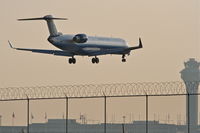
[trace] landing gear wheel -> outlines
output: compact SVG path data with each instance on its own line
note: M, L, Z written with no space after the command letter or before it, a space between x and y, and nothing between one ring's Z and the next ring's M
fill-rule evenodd
M76 63L76 59L74 58L69 58L68 62L70 63L68 64L73 64L71 63L75 64Z
M122 62L126 62L126 59L124 58L123 57Z
M94 63L98 64L99 62L99 58L95 57L96 58L92 58L92 62L94 65Z
M122 62L126 62L125 55L124 53L122 56Z
M97 65L99 62L99 58L95 58Z
M72 61L72 63L75 64L76 63L76 59L74 58L72 58L73 63Z
M96 63L96 62L95 58L92 58L92 62L93 64Z
M72 62L72 58L71 59L70 57L68 61L70 65Z

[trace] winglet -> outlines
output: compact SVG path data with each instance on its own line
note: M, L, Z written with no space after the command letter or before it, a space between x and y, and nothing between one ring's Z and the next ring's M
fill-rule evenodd
M140 37L139 39L139 48L143 48L142 42Z
M10 41L8 39L8 42L9 46L13 49L15 49L12 45Z
M126 50L133 50L143 48L142 42L140 37L139 39L139 45L137 46L127 48Z

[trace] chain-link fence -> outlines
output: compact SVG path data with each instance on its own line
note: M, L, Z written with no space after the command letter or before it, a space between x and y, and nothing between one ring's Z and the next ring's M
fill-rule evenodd
M183 82L171 82L151 83L147 83L106 84L100 85L80 85L58 86L31 87L5 88L0 88L0 107L1 105L0 114L0 133L95 133L145 133L199 133L198 104L198 82L193 82L187 83L187 87L192 86L188 92Z

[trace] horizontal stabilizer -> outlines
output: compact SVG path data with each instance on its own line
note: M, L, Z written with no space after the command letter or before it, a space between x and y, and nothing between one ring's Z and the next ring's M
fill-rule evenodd
M51 15L47 15L43 17L31 18L18 19L18 21L26 21L39 20L43 20L47 21L48 28L50 33L50 36L59 36L60 35L57 31L57 29L55 25L53 20L67 20L67 18L60 18L54 17Z
M66 18L58 18L54 17L51 15L47 15L43 17L33 18L28 18L22 19L18 19L18 21L22 21L35 20L69 20Z

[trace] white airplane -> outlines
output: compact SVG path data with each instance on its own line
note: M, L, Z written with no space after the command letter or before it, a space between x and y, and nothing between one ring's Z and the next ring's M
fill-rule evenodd
M38 18L34 18L18 19L19 21L34 20L44 20L47 22L48 28L50 35L47 40L56 47L62 50L48 50L36 49L18 48L14 48L10 42L9 40L8 42L11 48L18 50L29 51L37 53L50 54L58 56L70 56L69 61L68 59L69 64L75 64L76 62L75 56L79 55L82 56L86 56L93 57L92 59L92 63L99 63L99 59L97 56L109 54L122 55L122 62L126 62L125 56L131 54L129 53L133 50L143 48L141 40L139 37L139 45L134 47L129 47L126 41L122 39L118 38L104 37L88 36L85 34L79 34L73 35L69 34L63 35L62 33L58 32L57 31L56 27L53 20L68 20L65 18L56 18L51 15L46 15L46 16Z

